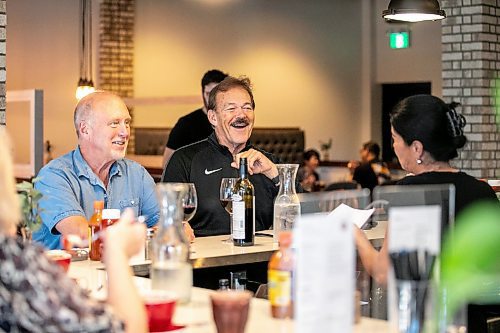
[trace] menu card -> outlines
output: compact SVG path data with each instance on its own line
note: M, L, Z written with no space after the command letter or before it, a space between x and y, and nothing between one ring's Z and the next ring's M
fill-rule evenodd
M429 206L415 206L393 207L389 209L389 245L388 249L390 253L394 252L418 250L425 250L432 254L437 254L440 252L441 222L441 206L437 205Z
M355 257L352 222L342 217L332 219L332 216L311 214L301 216L294 231L294 243L296 251L295 290L295 306L296 332L301 333L334 332L352 332L354 303L354 269Z
M358 228L362 228L371 216L375 210L375 208L368 209L366 210L353 208L343 203L342 203L329 214L330 218L350 221L355 224Z

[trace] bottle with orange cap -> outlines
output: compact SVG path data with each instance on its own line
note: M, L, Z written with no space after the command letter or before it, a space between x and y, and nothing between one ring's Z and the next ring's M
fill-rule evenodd
M293 318L293 278L294 256L293 250L291 249L292 233L288 231L285 231L279 234L279 250L277 251L271 256L268 267L268 293L271 306L271 313L273 318Z
M94 213L90 219L88 223L89 229L89 256L90 260L97 261L101 260L101 248L100 250L101 241L97 236L96 240L94 236L100 230L101 226L102 217L102 213L104 206L104 201L94 201Z

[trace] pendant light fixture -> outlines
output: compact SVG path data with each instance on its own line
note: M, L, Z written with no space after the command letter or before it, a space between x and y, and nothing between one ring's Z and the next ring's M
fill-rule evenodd
M80 0L80 43L80 51L79 55L80 59L80 75L76 92L76 98L79 100L85 96L95 91L94 85L92 79L92 17L91 0Z
M441 9L438 0L391 0L389 4L388 9L383 11L382 16L387 21L393 21L414 22L438 20L444 19L446 16L445 11Z

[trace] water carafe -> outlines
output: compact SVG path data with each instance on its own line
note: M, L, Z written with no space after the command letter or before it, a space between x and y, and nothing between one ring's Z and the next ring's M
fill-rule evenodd
M189 260L189 242L186 237L182 227L183 214L182 199L188 190L188 185L183 183L159 183L156 188L160 209L160 219L158 223L159 228L155 236L152 241L151 266L151 272L152 288L157 289L171 291L177 295L179 302L184 303L189 303L192 285L192 267Z
M273 225L274 233L273 238L275 242L277 242L281 231L292 229L301 212L300 203L299 199L296 193L295 184L296 175L299 167L299 164L277 164L280 182L280 188L274 204L274 218Z

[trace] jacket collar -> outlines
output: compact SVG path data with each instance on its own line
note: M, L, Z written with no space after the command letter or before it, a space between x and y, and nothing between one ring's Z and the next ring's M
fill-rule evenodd
M208 142L219 151L225 155L228 155L232 157L232 155L227 147L219 143L216 135L214 130L208 137ZM251 144L250 140L248 140L245 145L241 152L254 148L255 147Z

